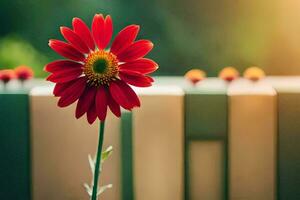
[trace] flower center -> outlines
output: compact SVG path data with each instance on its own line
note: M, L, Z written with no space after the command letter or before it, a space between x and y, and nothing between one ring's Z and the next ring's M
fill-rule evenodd
M101 74L105 72L107 68L107 64L108 64L106 60L104 59L100 59L96 61L93 66L93 71L97 73Z
M118 61L115 55L109 52L103 51L104 50L101 50L90 53L86 59L86 60L83 71L87 78L89 83L94 86L105 85L109 84L109 82L116 78L116 77L118 73Z

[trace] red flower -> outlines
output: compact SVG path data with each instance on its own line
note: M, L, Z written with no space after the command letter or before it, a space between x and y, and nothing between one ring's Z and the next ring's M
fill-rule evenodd
M15 78L15 74L14 70L8 69L4 69L6 70L0 70L0 80L5 84L9 82L11 80Z
M32 69L29 67L24 65L20 65L22 66L19 66L16 68L15 69L16 78L22 81L24 81L32 78L34 73Z
M139 87L147 87L152 85L153 79L148 75L156 70L158 66L154 61L143 57L147 55L151 50L154 45L148 40L135 40L139 31L139 26L135 25L131 25L126 27L118 33L111 46L110 50L106 49L111 39L113 32L113 25L111 17L109 15L104 18L102 14L95 14L92 24L91 32L88 27L80 18L73 18L73 29L65 27L61 27L61 33L67 42L56 40L49 40L49 45L55 52L68 59L54 61L45 66L45 70L52 74L46 79L56 84L53 93L60 98L58 102L58 106L63 107L67 106L78 100L76 111L76 119L87 113L87 119L90 124L94 122L98 116L101 121L105 120L108 108L118 117L121 115L120 106L128 110L141 105L139 99L133 90L128 84Z

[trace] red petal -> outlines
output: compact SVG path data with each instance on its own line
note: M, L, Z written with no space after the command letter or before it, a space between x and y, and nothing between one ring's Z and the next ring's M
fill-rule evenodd
M74 32L78 34L78 35L86 44L91 50L94 50L95 48L94 40L93 39L90 31L87 25L79 18L73 18L72 24L73 26Z
M109 89L112 96L114 100L124 108L130 110L134 107L138 107L140 106L140 102L137 96L133 90L132 91L131 87L124 82L119 80L116 81L112 82L111 83Z
M104 86L100 86L98 89L95 100L96 106L96 110L98 118L102 121L104 121L106 117L107 113L108 98L107 97L107 90Z
M139 31L139 26L137 25L130 25L121 30L115 38L112 44L111 49L110 51L114 54L117 55L124 50L130 45L131 45L136 38Z
M97 91L95 87L86 87L86 88L83 94L81 95L77 104L76 111L76 116L77 120L79 118L86 113L94 102L96 91Z
M53 62L52 62L46 65L44 69L45 71L50 72L57 72L61 70L64 70L76 68L81 68L84 66L81 64L73 61L65 60L58 60Z
M154 82L154 79L153 78L149 76L145 76L150 82Z
M119 61L124 62L128 62L136 60L143 57L149 53L153 47L153 44L148 40L139 40L130 45L128 48L123 51L117 56Z
M131 85L139 87L148 87L152 85L153 79L149 79L149 77L147 77L139 73L134 72L130 71L121 71L123 72L119 72L119 76L121 79L122 80Z
M96 120L97 116L96 108L94 100L93 102L89 109L87 113L87 119L89 123L90 124L91 124Z
M56 83L59 83L68 82L77 78L82 74L82 69L80 68L76 68L72 69L62 70L52 74L49 76L48 76L46 80Z
M65 90L75 82L76 81L69 81L71 82L61 83L57 83L54 88L53 92L54 96L61 96Z
M92 34L95 42L98 46L98 48L100 48L99 46L101 46L101 31L103 31L102 34L104 33L104 28L105 24L103 15L101 14L96 14L93 19L92 24Z
M157 70L159 65L152 60L146 58L142 58L131 62L129 62L119 65L119 71L132 71L137 72L143 74L148 74L153 72Z
M85 77L81 77L76 80L75 83L70 86L66 89L65 90L61 95L61 97L58 102L58 106L61 107L65 107L75 102L80 97L84 90L86 85L86 79Z
M120 86L126 95L129 101L130 102L131 102L132 107L140 107L140 102L138 97L132 88L127 84L123 81L118 81L119 86Z
M79 51L86 54L89 53L89 49L87 45L83 41L74 31L67 27L61 27L60 30L64 38L71 44Z
M105 22L105 31L102 43L103 46L99 48L103 48L103 49L107 47L108 43L109 44L112 37L113 31L113 23L110 15L108 15L107 17L106 15Z
M108 93L108 105L113 114L115 114L115 116L119 117L121 116L121 112L119 104L114 100L109 92Z
M96 14L94 17L92 24L92 33L95 41L99 49L103 49L106 48L109 43L112 36L113 30L112 20L110 16L109 15L104 19L103 15L101 14Z
M131 103L128 100L124 92L117 83L117 81L114 81L110 83L109 89L110 93L115 101L124 108L130 110L132 109Z
M49 46L56 52L60 55L64 57L68 58L72 60L79 61L83 61L85 60L85 56L80 52L77 50L71 45L67 43L57 40L50 40L49 42Z

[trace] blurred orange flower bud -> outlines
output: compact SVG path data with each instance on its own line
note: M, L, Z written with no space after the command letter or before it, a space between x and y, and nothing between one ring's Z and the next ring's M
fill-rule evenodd
M205 79L206 75L206 74L203 70L197 69L191 69L193 70L189 70L185 75L185 78L195 85L196 84L200 81L204 79Z
M219 79L220 78L228 82L230 82L239 77L239 73L236 68L229 66L224 68L220 71L219 75Z
M0 70L0 80L5 84L9 82L11 80L15 78L15 74L14 70L10 69L6 69L4 70Z
M244 78L248 79L252 81L257 81L265 77L265 73L261 68L253 66L254 67L250 67L245 70L244 74Z
M34 73L31 67L25 66L26 65L23 65L19 66L15 68L15 72L16 78L20 80L20 81L24 81L32 78L34 74Z

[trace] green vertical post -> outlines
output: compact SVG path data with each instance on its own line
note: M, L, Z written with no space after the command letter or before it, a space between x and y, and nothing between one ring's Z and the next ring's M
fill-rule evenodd
M223 146L224 152L222 160L223 164L223 175L222 179L225 181L222 184L223 191L222 198L224 200L228 199L228 174L227 139L227 129L228 131L227 122L227 107L228 103L227 96L227 84L219 84L222 82L216 82L216 84L213 83L202 86L200 82L199 87L193 87L185 88L185 158L185 199L187 200L191 199L189 191L190 191L190 166L191 158L189 158L189 146L192 141L220 141ZM199 166L199 170L201 170L201 166Z
M30 148L29 144L30 139L29 130L29 99L27 93L17 92L8 93L8 92L0 91L0 148L1 146L0 155L1 160L0 167L0 195L1 199L22 200L30 200Z
M133 171L133 154L132 127L132 113L127 111L122 112L121 123L121 132L120 130L121 138L121 162L122 188L122 200L134 200L134 192Z
M278 200L293 200L300 199L300 188L299 190L300 182L300 122L299 124L300 116L300 87L298 91L278 90L278 152Z

